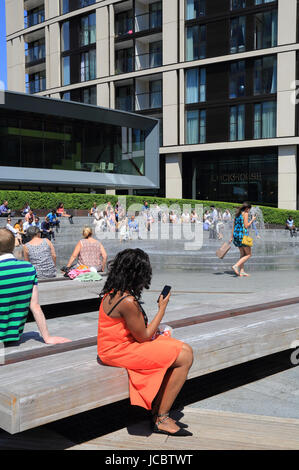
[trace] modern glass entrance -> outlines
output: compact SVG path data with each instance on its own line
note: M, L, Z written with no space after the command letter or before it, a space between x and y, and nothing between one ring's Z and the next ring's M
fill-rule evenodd
M201 152L192 156L192 170L193 178L192 193L192 198L200 200L223 201L240 203L247 200L255 204L277 206L278 200L278 158L277 149L274 148L258 149L215 152Z

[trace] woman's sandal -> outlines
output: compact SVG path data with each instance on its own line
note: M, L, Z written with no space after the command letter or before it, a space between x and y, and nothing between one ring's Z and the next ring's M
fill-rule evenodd
M158 415L157 411L152 410L151 415L152 427L154 428L157 418L158 417L166 416L166 414L160 415ZM181 428L188 428L188 425L184 423L178 422L180 421L175 420L177 425ZM168 414L169 416L169 413Z
M158 423L159 424L155 423L153 428L153 432L159 434L163 434L171 436L185 437L186 436L192 436L193 434L185 429L181 428L177 431L174 433L169 432L158 428L158 425L169 419L169 413L164 413L166 414L157 415L158 419Z

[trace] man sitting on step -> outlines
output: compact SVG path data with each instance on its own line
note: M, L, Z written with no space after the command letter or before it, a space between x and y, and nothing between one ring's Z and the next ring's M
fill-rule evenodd
M34 267L31 263L25 261L17 260L13 254L15 246L15 238L12 232L5 228L1 228L0 231L0 342L6 343L19 341L23 332L29 309L30 308L36 322L41 335L46 344L55 344L67 342L71 340L62 337L50 336L47 326L45 317L38 300L38 287L36 271Z

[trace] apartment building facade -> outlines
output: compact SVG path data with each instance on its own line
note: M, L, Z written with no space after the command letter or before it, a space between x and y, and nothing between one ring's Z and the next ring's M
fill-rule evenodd
M65 100L77 101L154 117L160 120L160 188L151 190L125 189L131 193L164 196L168 197L241 202L247 199L256 204L298 209L298 181L297 156L299 141L298 127L297 96L299 34L298 29L299 6L296 0L17 0L6 0L8 73L8 89Z

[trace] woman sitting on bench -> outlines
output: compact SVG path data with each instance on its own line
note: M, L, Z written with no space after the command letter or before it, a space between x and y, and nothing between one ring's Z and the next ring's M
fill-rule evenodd
M126 368L128 372L131 404L143 407L148 410L152 410L153 432L177 436L188 436L193 435L170 417L169 412L178 394L186 380L188 373L193 361L193 352L190 346L178 340L168 336L159 335L153 340L163 317L170 297L170 292L166 298L159 296L158 311L152 321L148 324L147 317L140 304L139 299L144 288L148 289L151 281L152 271L148 255L140 249L126 249L116 255L115 259L109 263L108 277L102 292L103 297L100 305L98 329L98 357L106 365Z

